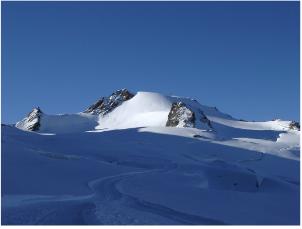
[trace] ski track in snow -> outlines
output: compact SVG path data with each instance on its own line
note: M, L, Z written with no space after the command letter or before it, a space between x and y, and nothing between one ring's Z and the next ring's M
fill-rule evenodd
M73 198L65 198L60 196L49 198L36 198L26 199L24 206L31 208L38 208L50 209L40 216L33 220L28 216L24 215L24 212L20 211L13 212L14 208L8 208L8 213L14 214L14 219L20 217L22 224L45 225L66 225L75 224L79 225L94 224L104 225L125 224L129 224L129 216L125 215L126 210L119 211L118 208L125 207L131 212L131 209L141 212L146 212L155 216L156 221L148 222L148 224L157 224L162 221L162 224L179 225L219 225L226 224L218 220L211 219L204 217L185 213L172 209L163 205L152 203L131 195L125 194L118 189L118 183L132 177L153 173L165 173L170 172L179 166L175 163L170 163L170 165L162 169L155 169L133 172L129 172L111 176L100 178L87 183L93 192L92 194ZM145 224L144 219L136 218L131 219L132 224ZM101 205L102 211L96 211ZM133 214L130 213L130 217L138 217ZM110 221L107 219L109 214L111 216ZM4 221L3 224L9 224L9 222ZM98 219L98 217L102 218L104 221ZM36 203L29 203L33 201Z
M103 202L104 201L121 201L128 207L136 209L142 211L158 215L169 219L175 222L175 224L201 224L205 225L220 224L224 224L218 220L214 220L199 216L183 213L161 205L148 202L132 196L124 194L117 188L117 184L121 181L133 176L146 174L147 173L162 173L169 172L177 168L176 164L172 163L168 168L162 169L149 170L141 172L128 173L110 177L103 179L94 181L91 186L95 193L95 198L97 199L101 198Z

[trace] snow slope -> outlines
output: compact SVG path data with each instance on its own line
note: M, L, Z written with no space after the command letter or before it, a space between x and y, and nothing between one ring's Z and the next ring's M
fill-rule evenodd
M77 113L79 114L73 114L51 115L45 115L41 116L41 126L39 130L39 132L44 133L58 133L56 134L82 132L86 131L93 130L98 123L98 117L94 115L87 114L81 113Z
M66 115L41 115L40 131L24 131L13 126L2 125L2 152L1 156L2 186L2 224L15 225L41 224L46 225L82 224L131 225L135 224L158 225L188 225L192 224L205 225L298 225L300 220L300 131L289 128L290 121L247 122L238 120L213 108L204 106L191 99L159 95L158 93L138 92L134 97L122 103L106 115L95 115L82 113ZM182 101L196 113L200 109L210 121L212 128L201 126L190 128L165 127L172 103Z
M2 129L3 137L2 160L2 224L9 224L213 224L299 224L299 166L299 148L287 148L285 144L294 145L283 138L285 142L245 143L246 140L236 140L220 141L214 133L193 128L152 127L105 131L106 132L89 132L49 135L22 131L5 125ZM256 144L255 150L243 144ZM258 151L259 145L268 152ZM287 156L295 153L293 159ZM202 137L193 138L197 134Z
M172 103L169 98L164 96L157 93L145 92L138 92L133 98L125 102L120 106L107 115L99 119L99 124L95 129L102 129L106 128L115 129L120 129L137 127L148 126L166 126L167 118L171 108Z
M28 116L16 124L16 127L22 130L28 130L28 126L29 127L38 122L39 122L39 129L35 132L43 133L56 134L71 133L75 133L87 131L92 130L98 125L98 121L99 117L98 116L84 113L70 114L66 114L50 115L42 113L39 117L39 119L35 117L30 122Z

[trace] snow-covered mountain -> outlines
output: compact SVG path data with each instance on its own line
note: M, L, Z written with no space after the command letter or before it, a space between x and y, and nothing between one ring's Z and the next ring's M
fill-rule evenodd
M259 126L263 125L265 126L269 125L269 122L258 123L256 122L241 122L217 110L217 108L204 106L192 99L173 96L165 96L158 93L146 92L140 92L133 94L126 89L122 89L115 92L110 96L102 98L82 112L75 114L46 115L40 108L35 108L21 121L16 124L16 127L23 130L27 130L45 133L69 133L87 131L110 129L122 129L140 127L189 127L204 130L216 130L213 123L225 120L227 122L232 121L240 125ZM300 128L299 123L283 121L277 120L275 128L280 129L288 128L299 130Z
M149 92L140 92L134 93L122 88L107 97L102 97L84 111L74 114L53 115L45 114L41 108L36 108L14 126L2 125L2 224L247 224L299 224L300 162L300 126L298 122L277 120L262 122L241 121L212 107L202 105L195 100Z

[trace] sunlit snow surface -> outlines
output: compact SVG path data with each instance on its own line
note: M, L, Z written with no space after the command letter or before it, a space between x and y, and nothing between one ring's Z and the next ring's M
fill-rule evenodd
M299 224L300 158L300 132L288 128L289 122L280 120L265 122L249 122L239 121L210 107L201 106L204 112L213 124L213 130L165 127L165 119L168 114L171 101L177 97L164 98L156 94L142 94L121 105L102 119L80 113L69 116L60 116L65 120L58 123L57 116L42 123L40 133L24 131L11 126L2 126L2 224L126 224L154 224L196 224L200 225L241 224L247 225L256 224ZM188 102L196 103L188 98Z

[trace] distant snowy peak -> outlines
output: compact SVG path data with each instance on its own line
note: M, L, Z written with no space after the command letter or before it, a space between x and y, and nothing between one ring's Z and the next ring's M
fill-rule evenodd
M17 123L16 122L16 127L25 130L35 131L39 130L41 124L40 123L41 115L42 117L43 113L39 107L38 107L36 108L35 108L21 121Z
M231 132L235 129L251 129L258 130L267 129L300 131L300 125L298 122L288 121L248 122L244 122L234 118L227 114L220 112L216 107L212 107L201 105L198 101L193 99L174 96L166 96L159 93L149 92L142 92L132 93L126 89L122 89L116 91L107 97L103 97L84 111L76 114L50 115L43 113L39 107L33 109L22 121L18 122L15 126L20 129L45 133L69 133L102 130L125 129L129 128L150 127L194 128L209 131L214 130L220 134L226 134L227 131Z
M126 89L122 89L114 92L111 96L107 97L103 97L99 99L99 100L84 111L84 113L88 113L96 115L104 115L108 113L120 105L124 102L134 97L134 94L133 94Z

